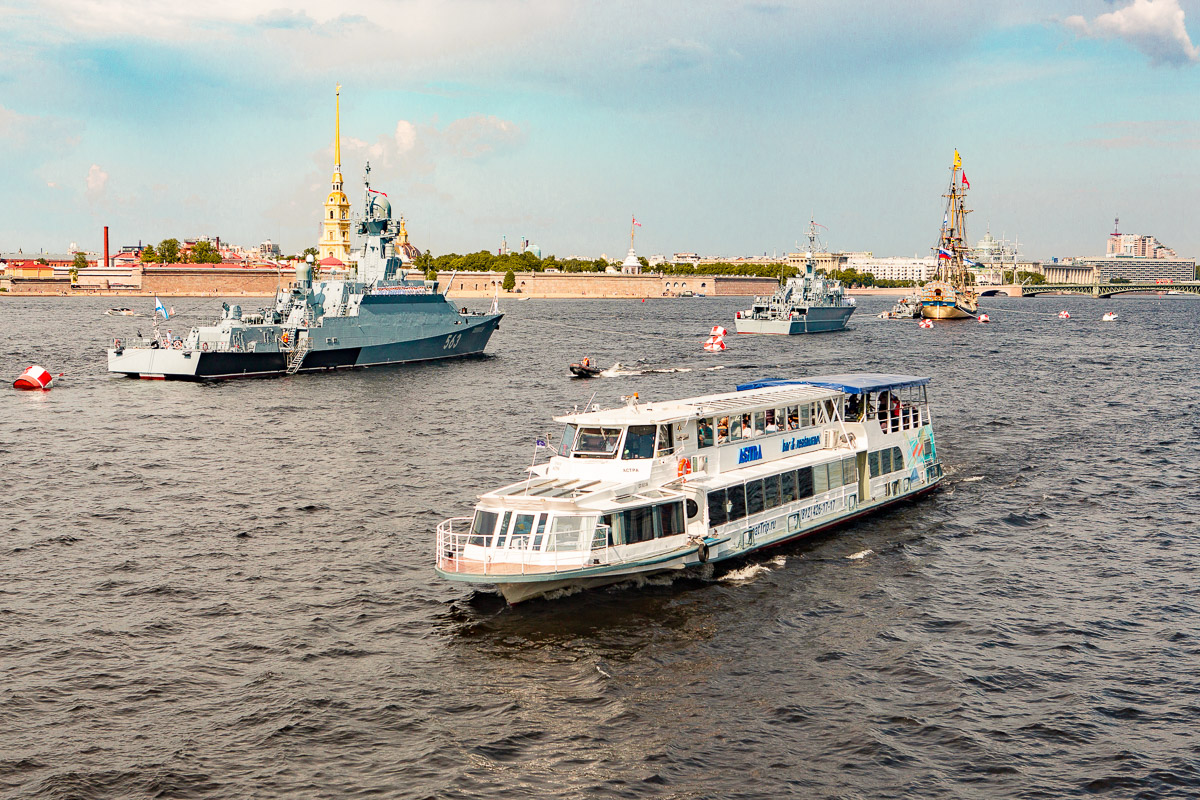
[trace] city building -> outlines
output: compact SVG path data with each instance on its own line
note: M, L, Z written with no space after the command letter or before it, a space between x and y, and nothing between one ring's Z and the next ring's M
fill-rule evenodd
M344 264L349 262L350 248L350 203L344 191L340 154L340 84L336 89L335 110L334 168L331 180L331 190L325 202L321 239L318 245L319 260L323 262L330 257Z
M267 239L258 246L257 253L260 258L269 259L276 259L280 258L282 254L280 246Z
M1141 258L1174 259L1178 257L1175 252L1158 241L1153 235L1125 234L1119 232L1119 217L1114 222L1114 231L1108 236L1106 256L1123 256Z
M856 253L846 259L844 269L852 269L860 273L873 275L877 280L906 281L924 282L932 279L937 267L936 259L931 256L923 258L891 257L874 257L869 253L862 255Z

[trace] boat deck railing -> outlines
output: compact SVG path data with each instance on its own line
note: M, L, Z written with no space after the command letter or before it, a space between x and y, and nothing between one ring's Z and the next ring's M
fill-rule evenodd
M550 533L513 535L507 542L507 547L496 547L491 544L492 535L482 537L471 532L472 517L456 517L440 522L437 527L436 548L437 567L445 572L472 575L493 576L501 581L505 576L524 575L550 575L621 562L608 545L610 529L608 525L596 525L590 537L579 531L571 531L564 534Z

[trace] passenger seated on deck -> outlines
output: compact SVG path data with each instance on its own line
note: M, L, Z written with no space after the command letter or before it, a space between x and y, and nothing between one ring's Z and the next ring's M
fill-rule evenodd
M697 443L698 447L707 447L712 445L713 441L713 433L712 428L707 418L700 418L697 423Z
M860 421L861 417L861 399L860 395L855 394L849 396L846 413L848 421Z
M750 413L742 414L742 437L748 439L753 435L752 415Z

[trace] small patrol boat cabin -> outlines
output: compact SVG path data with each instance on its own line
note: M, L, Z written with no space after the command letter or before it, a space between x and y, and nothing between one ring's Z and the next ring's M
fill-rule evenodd
M528 468L528 478L482 495L472 516L447 519L436 527L436 572L446 580L495 585L510 604L563 589L596 587L643 576L724 561L823 530L933 489L944 476L934 441L925 377L884 374L844 374L797 380L770 380L738 386L737 391L674 401L641 403L635 394L621 408L588 411L555 418L566 425L556 456Z

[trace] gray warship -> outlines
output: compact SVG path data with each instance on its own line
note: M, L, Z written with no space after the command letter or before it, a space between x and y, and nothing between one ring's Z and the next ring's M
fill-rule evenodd
M406 264L395 240L404 233L403 221L392 220L391 202L370 188L368 164L363 214L357 221L357 234L363 245L357 252L357 269L345 279L314 279L312 257L296 267L295 282L277 292L273 306L246 313L237 305L223 304L222 317L210 325L194 327L184 336L163 330L156 311L153 336L129 341L116 340L108 351L108 371L138 378L200 381L258 376L273 376L461 357L482 353L503 316L494 302L487 313L458 308L422 273Z
M809 245L804 273L782 281L772 296L760 296L755 298L752 308L736 313L735 328L739 334L765 334L792 335L843 330L855 308L854 299L846 297L842 285L839 281L816 275L814 253L816 242L816 223L810 220Z

